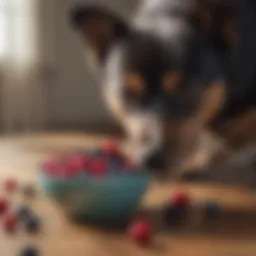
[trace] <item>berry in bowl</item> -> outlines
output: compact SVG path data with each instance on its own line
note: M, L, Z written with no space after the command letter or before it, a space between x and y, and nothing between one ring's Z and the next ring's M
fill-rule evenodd
M105 146L99 149L87 150L68 154L64 156L59 156L46 160L39 169L39 181L46 194L57 200L71 218L80 222L92 222L98 224L105 224L109 225L125 223L131 218L136 211L139 203L150 182L150 177L144 170L130 164L128 160L119 150L118 146L114 143L107 142Z

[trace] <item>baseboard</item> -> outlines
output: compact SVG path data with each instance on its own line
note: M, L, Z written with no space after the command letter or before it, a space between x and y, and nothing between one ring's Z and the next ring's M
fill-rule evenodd
M62 121L64 122L51 122L51 123L47 125L46 129L49 131L74 131L90 133L103 134L113 135L115 136L121 137L125 136L121 128L116 124L109 124L95 123L79 122L73 123L75 122L68 122Z

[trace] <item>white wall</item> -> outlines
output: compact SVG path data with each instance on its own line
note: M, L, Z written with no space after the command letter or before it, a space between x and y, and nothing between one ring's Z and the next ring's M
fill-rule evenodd
M85 64L81 42L79 40L71 29L68 23L68 12L70 5L76 0L42 0L42 4L41 8L42 18L41 24L43 33L42 34L41 43L44 62L46 69L54 70L52 76L46 72L47 87L45 93L47 104L48 122L51 126L56 124L75 128L80 125L84 124L99 125L106 125L115 123L107 111L101 98L99 88L88 71ZM110 3L117 10L124 14L130 13L132 7L137 0L101 0L106 3Z

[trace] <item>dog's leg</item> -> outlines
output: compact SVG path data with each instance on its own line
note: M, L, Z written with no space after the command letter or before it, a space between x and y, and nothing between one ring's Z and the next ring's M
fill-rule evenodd
M213 160L219 156L224 155L228 151L223 141L215 135L209 132L205 131L200 134L199 138L198 143L195 147L192 154L188 155L181 164L179 171L180 176L193 174L197 172L205 171L209 167Z
M225 98L225 86L222 81L217 81L211 84L208 89L203 93L201 105L199 109L194 118L185 122L180 129L180 133L179 137L181 138L179 144L181 145L180 150L181 154L181 158L179 168L179 173L183 174L187 172L192 172L204 169L208 166L212 159L218 154L222 153L226 150L223 142L217 136L212 133L208 131L206 133L206 128L209 122L219 113L222 108Z
M128 140L129 154L134 161L138 164L143 165L149 156L153 153L158 150L162 143L162 134L163 136L162 130L161 123L155 115L147 113L134 113L129 115L127 114L124 121L126 132L127 130Z
M256 140L256 108L254 108L249 110L244 114L232 120L224 125L223 130L223 135L226 139L227 143L234 147L246 144L255 142Z
M245 188L251 187L255 187L256 181L256 145L246 146L241 149L231 152L223 161L219 162L215 162L209 169L209 181L218 183L223 185L242 186L247 187Z
M186 175L192 172L203 169L210 170L210 174L213 179L219 180L224 182L228 179L232 184L232 177L228 177L228 175L232 175L232 168L234 173L236 176L242 175L242 167L251 171L252 167L249 170L245 163L244 159L248 159L247 156L250 156L253 148L254 156L255 158L255 146L247 147L249 145L255 145L256 137L256 109L251 109L242 116L231 121L226 124L222 133L223 138L221 139L215 134L207 133L202 133L197 149L194 154L190 156L184 161L180 171L181 175ZM237 146L240 150L236 153L232 153ZM248 161L248 165L251 165L253 157ZM239 163L235 169L235 163L238 161ZM254 169L255 165L255 159L254 162ZM219 158L214 159L219 156Z

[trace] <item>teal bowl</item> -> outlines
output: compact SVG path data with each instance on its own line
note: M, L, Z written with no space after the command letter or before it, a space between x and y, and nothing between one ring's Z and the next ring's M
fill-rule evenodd
M150 182L150 178L148 174L128 173L124 173L110 174L103 178L97 178L84 174L71 179L63 179L46 176L43 171L39 171L39 181L43 189L47 195L57 200L63 208L66 213L73 219L80 222L91 222L95 224L105 224L109 225L125 223L131 218L136 211L139 203Z

